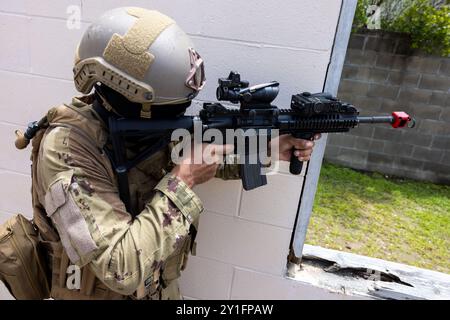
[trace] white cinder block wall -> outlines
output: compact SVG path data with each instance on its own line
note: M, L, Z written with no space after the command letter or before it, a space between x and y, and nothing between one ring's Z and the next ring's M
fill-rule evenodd
M14 147L14 129L23 127L31 120L39 119L50 107L69 101L75 91L71 80L73 56L77 42L90 21L107 9L120 6L138 6L157 9L174 18L192 37L198 50L206 61L207 84L198 101L214 100L217 78L227 76L230 70L239 70L243 78L255 83L277 80L282 84L276 104L288 108L291 94L303 91L321 91L331 53L341 2L337 0L240 1L236 0L44 0L8 0L0 3L0 223L18 211L30 216L31 210L29 160L29 150L17 151ZM181 280L183 295L198 299L258 298L303 298L334 297L320 290L303 287L291 280L284 279L288 249L301 190L303 176L290 176L285 165L282 173L269 177L269 185L252 192L243 191L239 182L213 181L195 189L204 201L206 210L201 219L196 257L191 257L189 265ZM67 8L72 5L81 8L81 29L67 29ZM3 286L0 291L0 298L9 298Z

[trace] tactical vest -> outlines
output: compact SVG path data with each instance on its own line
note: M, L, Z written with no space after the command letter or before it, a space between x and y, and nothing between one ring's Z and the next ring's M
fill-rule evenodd
M59 112L73 112L86 118L86 124L95 117L90 104L80 108L73 105L67 105L63 107L53 108L48 111L46 122L36 134L32 140L32 152L31 156L32 166L32 190L33 220L39 231L41 242L47 253L46 259L52 274L47 276L51 284L51 297L55 299L95 300L100 299L131 299L135 298L146 299L181 299L176 279L180 276L179 272L185 268L193 239L188 239L183 249L183 253L175 259L170 259L160 275L161 279L170 279L171 281L159 281L151 287L150 294L144 297L140 297L138 292L131 296L123 296L110 289L98 279L88 265L81 268L81 278L79 290L70 289L70 274L67 270L71 264L68 256L65 252L58 234L51 221L47 216L45 209L40 202L39 197L36 178L37 162L41 142L47 129L59 125L72 126L70 118L63 124L59 118L57 124L52 121ZM143 185L135 185L134 181L142 180L142 172L132 169L129 174L130 192L135 200L134 205L140 213L145 204L145 200L136 193L140 189L142 195L149 192L158 183L157 179L145 182L148 192L142 192ZM77 125L76 129L83 130L83 125ZM160 178L166 173L162 170ZM166 155L170 154L169 150L165 151ZM153 176L158 174L152 171Z

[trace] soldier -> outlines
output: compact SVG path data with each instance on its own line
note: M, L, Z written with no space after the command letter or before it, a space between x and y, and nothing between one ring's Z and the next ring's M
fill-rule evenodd
M205 83L203 61L188 37L172 19L158 12L133 7L110 10L87 29L76 51L74 77L76 87L84 96L72 99L72 103L51 109L39 124L46 130L39 130L33 140L32 162L32 187L34 220L48 254L51 271L51 296L56 299L181 299L176 280L185 267L189 253L195 248L194 239L200 215L203 209L201 201L191 188L216 176L226 179L239 177L238 165L194 164L188 156L179 166L170 162L170 148L166 148L140 163L129 172L129 182L131 207L139 214L133 219L119 196L117 178L108 154L112 152L108 136L108 117L114 115L131 118L168 118L183 114ZM289 160L292 147L296 148L295 154L302 161L308 160L312 151L313 142L286 136L280 136L280 160ZM67 270L72 265L78 266L81 271L79 287L68 286ZM127 141L127 152L137 154L145 141ZM210 150L217 155L229 152L229 147L218 147Z

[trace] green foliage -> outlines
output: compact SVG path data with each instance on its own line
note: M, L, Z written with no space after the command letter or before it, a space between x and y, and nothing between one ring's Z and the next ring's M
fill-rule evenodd
M366 27L367 23L367 16L366 11L369 4L369 0L358 0L356 9L353 22L353 31L357 31Z
M322 168L312 216L308 230L307 243L320 246L417 266L443 272L450 273L450 193L450 187L415 181L388 179L379 174L365 174L346 168L325 163Z
M438 53L444 56L450 56L450 6L443 6L438 9L434 7L427 0L415 0L398 18L387 24L387 30L406 33L410 34L412 42L411 44L413 48L420 48L429 53Z
M381 30L410 34L412 47L421 49L428 53L436 53L445 56L450 56L450 6L447 4L435 5L436 1L426 0L385 0L378 3L381 9ZM359 0L354 21L354 30L358 30L367 25L367 16L364 15L368 6L375 2L368 0Z

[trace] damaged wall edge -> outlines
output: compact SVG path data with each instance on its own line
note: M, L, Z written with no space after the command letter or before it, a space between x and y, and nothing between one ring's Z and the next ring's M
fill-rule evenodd
M325 133L316 145L307 169L291 242L286 278L310 286L322 289L334 293L350 296L354 299L396 299L400 300L421 299L450 299L450 275L443 273L379 259L354 254L305 244L306 234L313 206L326 144L327 136ZM336 95L340 80L355 11L357 0L342 0L340 13L334 42L323 91Z
M379 259L304 244L302 265L291 263L288 267L287 277L293 280L325 289L331 292L354 296L356 298L409 300L424 299L429 300L450 299L450 275L443 273Z
M291 244L291 251L290 256L292 260L298 263L301 261L303 246L305 241L307 229L312 211L316 191L326 144L327 134L323 134L321 139L317 141L307 168L303 185L303 189L299 201L299 206L295 223ZM342 0L338 23L336 29L335 37L325 80L323 91L336 95L337 93L351 31L353 19L357 3L357 0Z

